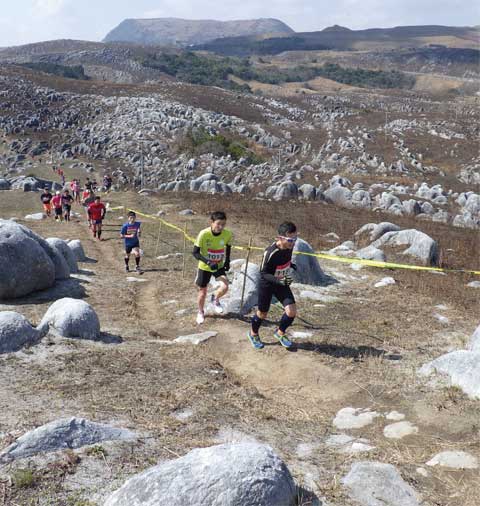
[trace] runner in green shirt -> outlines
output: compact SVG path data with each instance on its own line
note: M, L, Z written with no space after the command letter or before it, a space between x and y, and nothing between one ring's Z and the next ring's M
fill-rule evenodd
M207 286L213 276L219 284L219 288L212 296L212 301L216 314L222 314L225 310L219 300L227 293L229 284L226 274L230 268L230 257L232 240L233 236L231 231L225 228L226 222L226 216L224 212L218 211L213 213L210 218L211 223L210 227L201 231L196 239L193 251L193 256L199 261L196 279L196 284L199 288L198 299L198 306L197 323L201 324L205 322L204 308L207 295Z

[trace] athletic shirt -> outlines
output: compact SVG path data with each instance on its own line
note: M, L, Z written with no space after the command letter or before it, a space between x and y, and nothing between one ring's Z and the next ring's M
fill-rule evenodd
M62 206L62 196L60 195L54 195L51 201L55 208L61 208Z
M289 249L279 249L276 243L272 243L264 252L260 270L261 276L261 282L264 284L278 284L283 281L291 266L291 262L293 250Z
M61 199L63 207L64 206L71 206L71 205L73 201L73 197L70 195L62 195Z
M51 201L53 197L51 193L47 192L49 193L42 193L41 196L41 200L43 204L49 204Z
M95 203L91 203L88 207L88 211L90 216L93 220L101 220L104 214L106 209L104 204L100 202L98 204L94 202Z
M218 235L214 235L210 227L201 231L196 239L195 246L200 247L200 254L211 262L215 262L219 269L223 267L226 254L226 247L232 245L233 233L229 230L225 229ZM215 272L207 264L200 260L198 266L199 269L209 272Z
M122 226L121 233L122 236L127 235L133 235L135 236L130 238L126 237L124 238L125 242L125 246L135 246L139 244L138 234L140 230L141 222L136 221L133 223L126 223Z

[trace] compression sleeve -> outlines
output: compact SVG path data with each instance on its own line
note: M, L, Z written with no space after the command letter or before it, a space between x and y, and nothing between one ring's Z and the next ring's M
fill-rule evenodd
M230 262L231 250L232 247L229 243L226 247L225 262L225 263Z
M279 286L284 284L279 280L268 270L272 270L269 264L269 257L267 259L268 249L264 254L260 270L260 274L261 280L271 285Z
M201 255L201 251L199 246L195 245L192 253L194 257L195 258L200 261L205 262L203 263L208 264L209 260Z
M270 284L278 286L283 285L282 281L278 279L272 274L261 272L261 279L266 282Z

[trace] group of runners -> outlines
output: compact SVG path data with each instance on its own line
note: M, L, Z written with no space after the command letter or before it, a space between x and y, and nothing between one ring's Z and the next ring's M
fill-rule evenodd
M260 337L260 329L267 316L274 297L282 304L284 311L277 327L272 336L285 348L291 348L293 344L286 334L287 330L293 323L297 314L295 298L290 287L293 281L292 274L297 268L292 261L293 250L298 237L296 225L291 222L284 222L279 225L274 242L265 249L260 269L260 279L257 287L258 293L258 305L247 336L254 349L261 349L265 347ZM221 300L228 292L229 284L227 273L230 269L230 262L233 239L233 234L226 226L227 218L225 212L217 211L210 215L210 226L199 233L194 244L193 255L198 261L198 266L195 282L198 288L198 310L196 321L199 326L205 322L205 308L208 292L208 286L213 276L218 284L210 300L216 315L226 312ZM137 221L135 212L129 211L128 220L122 227L121 232L125 247L125 271L130 272L129 261L132 252L135 258L137 272L143 273L140 267L141 251L140 247L141 223Z
M255 349L262 349L264 345L260 337L260 329L267 316L274 296L282 305L284 310L278 326L273 335L283 347L290 348L293 344L287 336L286 331L293 323L297 313L295 299L290 287L293 281L292 272L298 268L292 261L293 249L297 240L297 228L293 222L284 222L279 225L275 241L265 249L260 269L260 279L258 285L258 308L252 319L251 327L247 335L250 342ZM229 287L227 273L230 269L230 262L233 237L232 231L226 228L227 218L225 212L217 211L210 215L210 226L199 233L194 244L193 255L198 261L198 266L195 282L198 288L198 310L196 321L199 326L205 322L205 308L208 292L208 286L213 276L217 284L216 290L211 296L211 303L216 314L223 314L225 310L221 300L227 294ZM120 234L124 241L125 253L124 259L126 272L130 272L130 258L133 253L135 260L135 272L143 274L140 264L142 253L140 247L141 223L137 221L135 212L129 211L127 217L127 222L123 224ZM101 241L102 225L106 212L106 208L100 197L93 192L93 183L87 180L81 201L86 210L88 224L92 231L93 237ZM50 217L53 206L55 219L70 221L71 204L76 200L67 188L63 193L57 191L54 197L46 187L41 197L46 214ZM73 188L75 192L79 191L79 180Z
M259 332L262 324L267 317L272 302L273 296L283 305L284 311L278 326L273 335L284 348L291 348L293 344L286 335L286 331L293 323L297 313L295 299L290 287L293 281L292 271L298 269L292 261L293 249L297 240L297 228L293 222L284 222L278 227L276 239L264 252L260 269L260 278L258 286L258 309L252 319L251 327L248 333L248 338L255 350L264 348ZM226 216L224 212L213 212L210 218L210 226L200 232L194 244L193 255L198 261L198 268L195 282L198 287L198 311L196 320L198 324L203 324L205 320L205 307L208 285L212 277L217 281L217 288L210 298L215 313L220 314L225 313L221 300L228 292L229 284L227 273L230 269L230 260L233 236L232 232L226 228Z

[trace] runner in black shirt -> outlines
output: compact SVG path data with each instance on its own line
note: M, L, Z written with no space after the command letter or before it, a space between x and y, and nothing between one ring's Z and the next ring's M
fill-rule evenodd
M62 205L65 221L69 222L70 220L71 206L74 200L72 196L70 195L69 190L65 190L62 196Z
M51 203L53 196L50 192L48 187L45 187L43 192L41 195L41 201L43 205L44 210L47 216L50 217L52 208Z
M266 319L270 306L272 297L275 296L282 304L285 310L278 328L274 333L274 337L286 348L290 348L293 344L286 336L285 332L292 324L296 315L295 299L289 285L293 282L291 275L291 269L296 270L296 266L292 263L292 253L297 237L296 226L290 222L285 222L278 227L278 235L276 241L265 250L260 270L260 279L258 287L258 311L252 319L252 327L248 337L255 349L260 349L264 347L259 336L259 330L263 320Z

